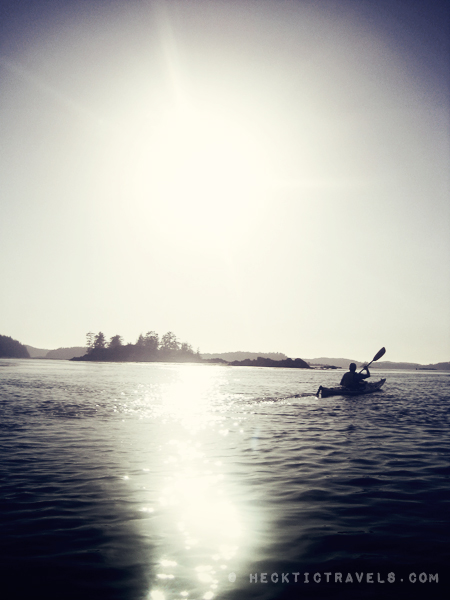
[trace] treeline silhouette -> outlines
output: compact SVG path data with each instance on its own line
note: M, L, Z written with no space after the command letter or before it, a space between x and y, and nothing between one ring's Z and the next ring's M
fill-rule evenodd
M25 346L18 341L8 336L0 335L0 357L7 358L30 358L29 352Z
M199 351L195 352L190 344L184 342L180 343L174 333L169 331L160 338L156 332L150 331L144 335L140 334L135 344L130 343L124 344L122 336L116 335L107 340L102 331L97 334L90 332L86 335L87 341L87 351L84 356L71 358L74 361L98 361L125 362L129 361L144 362L169 361L178 362L202 362Z

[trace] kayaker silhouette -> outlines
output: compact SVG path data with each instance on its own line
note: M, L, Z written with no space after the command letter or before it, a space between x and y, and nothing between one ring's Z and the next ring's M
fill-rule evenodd
M367 372L365 374L356 372L356 364L352 362L349 366L349 371L344 374L341 380L340 385L351 389L355 389L365 385L363 380L370 377L370 373L368 367L364 366L362 370Z

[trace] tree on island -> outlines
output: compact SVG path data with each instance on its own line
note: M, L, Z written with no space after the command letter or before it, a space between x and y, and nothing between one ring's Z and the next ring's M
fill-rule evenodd
M92 332L88 332L86 335L86 342L87 352L89 352L93 347L95 334Z
M162 356L168 359L175 356L179 353L180 349L180 345L174 333L170 332L165 333L162 337L159 351Z
M106 340L105 335L101 332L99 332L96 337L95 335L94 344L94 349L102 349L106 347Z
M146 333L144 340L144 345L147 350L150 354L156 354L156 353L159 349L160 343L159 339L159 335L155 332L154 331L150 331Z
M123 345L123 340L121 336L119 335L114 335L110 340L109 345L108 343L108 348L112 348L112 349L120 347Z

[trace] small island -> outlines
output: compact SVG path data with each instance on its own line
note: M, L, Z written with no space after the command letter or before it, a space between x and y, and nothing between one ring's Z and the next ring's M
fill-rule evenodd
M269 358L258 357L257 359L247 359L240 361L234 361L230 363L229 362L230 366L241 366L264 367L294 368L298 368L309 369L311 368L306 362L299 358L294 359L290 358L287 358L283 360L273 360Z
M190 344L185 342L180 343L173 332L168 332L161 337L154 331L149 331L146 335L140 334L135 344L128 343L124 345L122 336L114 335L108 343L102 331L96 335L91 332L87 334L87 350L86 355L70 359L74 361L130 362L203 362L198 350L196 353Z

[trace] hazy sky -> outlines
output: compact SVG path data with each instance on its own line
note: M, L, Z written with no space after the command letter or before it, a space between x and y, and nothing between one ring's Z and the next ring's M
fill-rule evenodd
M17 0L0 3L0 282L0 333L39 348L84 345L88 330L134 342L140 333L171 331L203 352L240 350L284 352L291 357L342 356L366 360L386 345L386 359L425 362L450 360L450 201L449 3L430 0L200 1L124 1Z

